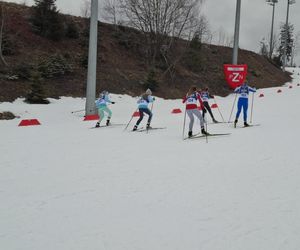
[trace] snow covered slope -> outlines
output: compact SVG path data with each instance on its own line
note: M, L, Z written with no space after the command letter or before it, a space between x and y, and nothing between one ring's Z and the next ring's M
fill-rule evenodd
M277 93L278 88L262 89L254 96L253 123L260 123L255 127L234 129L227 124L208 124L208 132L230 132L231 136L204 139L182 140L183 114L175 115L170 113L173 108L183 108L180 100L157 100L154 105L153 126L168 129L145 132L124 132L122 127L90 129L96 122L83 122L82 113L71 114L72 110L84 109L85 99L63 98L59 100L51 100L51 105L28 105L19 100L13 103L0 103L0 111L10 111L23 118L38 118L42 126L18 127L20 120L0 121L0 249L7 250L131 250L135 249L146 250L298 250L300 246L300 158L299 153L300 141L300 86L299 69L290 69L295 75L294 82L282 87L282 93ZM136 99L128 96L111 95L116 104L111 106L114 123L127 123L136 107ZM224 98L215 97L224 117L228 121L235 95ZM217 119L221 120L218 110L213 109ZM257 98L261 92L265 97Z

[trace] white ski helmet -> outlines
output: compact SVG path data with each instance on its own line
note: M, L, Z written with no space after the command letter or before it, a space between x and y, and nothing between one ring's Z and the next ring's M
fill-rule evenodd
M108 91L105 90L103 91L99 94L99 97L103 96L108 95Z
M145 93L148 95L152 95L152 91L148 88Z

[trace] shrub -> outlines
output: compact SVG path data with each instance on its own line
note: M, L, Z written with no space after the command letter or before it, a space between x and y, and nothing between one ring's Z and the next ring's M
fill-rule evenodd
M43 61L38 65L38 70L41 74L42 77L49 78L53 78L59 76L64 75L73 71L71 64L69 64L67 60L61 55L60 54L56 54L49 57Z
M34 68L33 65L29 64L25 62L24 63L17 65L15 69L14 70L15 73L19 78L23 79L30 80L31 76L31 73Z
M41 81L42 81L41 74L37 71L32 74L31 82L32 81L30 92L28 93L26 97L25 102L32 104L49 104L49 102L46 98L46 96L44 88Z
M16 118L16 116L12 113L7 111L5 112L0 113L0 120L11 120Z
M3 35L2 46L2 54L5 56L11 56L15 54L15 45L13 41L12 37L5 34Z
M145 90L149 88L150 89L153 91L156 91L158 89L159 85L156 79L154 70L150 70L147 76L145 84L144 83Z
M66 33L66 37L73 39L78 39L79 37L79 29L77 25L72 21L73 22L68 22L67 25Z
M186 53L184 57L184 62L185 64L188 68L189 69L195 72L199 72L203 70L203 59L202 59L200 51L198 51L194 49L190 48Z

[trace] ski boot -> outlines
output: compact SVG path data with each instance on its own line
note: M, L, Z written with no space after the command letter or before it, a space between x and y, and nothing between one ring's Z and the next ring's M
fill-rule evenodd
M189 131L188 133L188 137L191 138L193 136L192 131Z
M106 126L109 126L110 124L110 118L108 118L106 122Z
M237 118L234 122L234 127L235 129L238 121Z
M136 131L138 126L136 125L135 125L132 131Z
M244 127L249 127L249 124L246 122L244 122Z
M97 122L95 126L95 128L101 127L100 126L100 122Z
M201 130L201 133L204 135L208 135L210 134L206 131L205 130L203 127Z
M150 123L147 123L146 128L148 130L152 128L150 125Z
M218 123L218 121L213 118L213 123Z

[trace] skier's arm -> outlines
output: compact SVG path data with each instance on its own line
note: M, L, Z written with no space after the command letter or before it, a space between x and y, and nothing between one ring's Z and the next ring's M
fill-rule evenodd
M97 109L100 105L100 100L98 98L95 102Z
M237 87L234 91L234 93L238 93L240 89L240 87Z
M106 97L105 95L105 101L108 103L113 103L109 98L108 94Z
M249 91L252 92L256 92L256 88L249 87Z
M182 103L185 103L187 99L187 96L186 96L182 99Z
M148 96L148 100L150 104L151 103L156 99L154 97L150 96Z
M204 109L204 105L200 95L198 95L197 98L199 100L200 106L202 110Z

